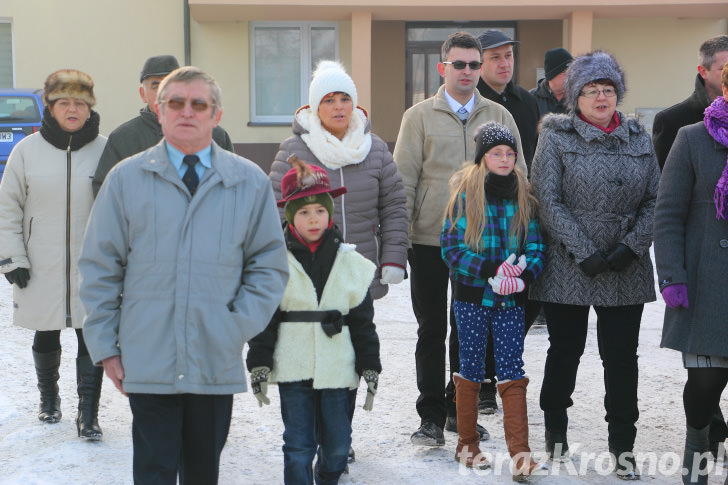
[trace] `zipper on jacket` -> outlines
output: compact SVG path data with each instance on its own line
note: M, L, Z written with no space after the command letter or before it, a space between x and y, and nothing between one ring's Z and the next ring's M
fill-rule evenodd
M34 218L32 216L29 221L29 228L28 237L25 244L26 246L26 252L28 249L28 245L31 239L32 233L32 227Z
M70 310L71 304L70 300L71 296L70 267L71 256L70 252L71 238L70 229L71 223L70 218L71 202L71 198L70 194L71 190L71 146L72 134L69 138L67 150L67 157L66 204L66 249L65 254L66 260L65 271L66 289L65 293L66 327L72 327L72 324Z
M342 222L342 238L345 242L347 239L346 215L345 200L346 194L342 194L340 197L341 204ZM339 169L340 177L340 186L342 187L346 186L344 184L343 169L341 168ZM333 219L333 214L332 217Z
M379 228L373 225L372 230L374 236L375 248L376 249L375 254L376 264L377 268L381 268L380 241L381 233Z

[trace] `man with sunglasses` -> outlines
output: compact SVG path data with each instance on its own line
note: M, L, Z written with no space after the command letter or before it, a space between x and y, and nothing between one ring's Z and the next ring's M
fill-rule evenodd
M517 163L526 172L517 125L505 108L482 97L476 90L481 62L481 48L478 39L466 32L458 32L450 35L443 43L438 71L444 82L435 95L408 109L404 114L394 152L394 160L403 179L407 197L411 248L408 255L413 309L418 322L418 338L415 354L419 396L416 404L421 426L411 435L412 444L427 446L443 446L445 442L443 431L447 416L456 417L452 388L446 400L445 377L445 342L448 326L448 304L447 299L449 271L442 259L440 249L440 234L449 194L448 180L468 160L472 161L475 152L474 135L478 127L489 120L505 125L515 134L519 153ZM459 367L457 328L452 314L450 320L450 380ZM487 431L480 426L481 439L487 439Z
M111 132L99 162L92 184L94 196L97 194L106 176L113 166L123 159L147 149L157 144L162 138L162 130L153 107L156 101L158 87L166 75L179 67L177 59L171 55L159 55L148 58L145 62L141 72L140 79L139 94L145 105L140 111L138 116L122 124ZM227 132L221 127L217 126L213 131L213 138L218 145L227 150L233 151L233 145Z
M177 484L208 484L218 483L219 458L227 437L232 413L232 395L247 390L242 356L243 344L266 328L281 299L288 276L286 248L271 185L265 173L254 163L225 150L213 141L212 134L222 115L220 88L212 77L194 67L184 67L171 72L160 84L155 107L164 137L156 146L124 160L110 173L99 192L90 217L78 266L82 276L80 296L86 310L84 335L93 362L103 364L107 376L124 395L128 395L133 418L133 479L136 484Z

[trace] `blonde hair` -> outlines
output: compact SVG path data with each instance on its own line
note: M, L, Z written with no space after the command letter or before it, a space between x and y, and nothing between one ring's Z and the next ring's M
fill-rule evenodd
M452 176L449 182L450 190L450 195L445 214L451 225L449 231L453 231L457 220L465 214L467 222L465 233L465 242L473 251L480 253L485 249L482 236L486 225L487 202L485 190L485 179L489 172L484 161L480 163L468 164ZM509 223L509 238L515 238L518 248L524 243L528 236L529 221L535 217L538 203L532 192L526 176L517 164L513 167L517 178L517 201L518 209Z

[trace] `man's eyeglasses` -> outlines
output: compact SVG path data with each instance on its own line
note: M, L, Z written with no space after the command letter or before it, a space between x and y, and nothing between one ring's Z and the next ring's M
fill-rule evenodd
M580 95L587 98L596 98L601 93L606 97L613 97L617 94L615 89L611 87L607 87L602 90L600 90L593 88L588 89L581 92Z
M482 62L474 61L469 62L462 61L456 60L458 61L444 61L441 63L446 64L451 64L455 70L464 70L466 66L469 66L471 70L475 71L480 69Z
M510 162L516 161L517 156L517 152L509 152L507 153L495 152L493 153L486 153L485 155L490 159L496 161L500 161L504 159Z
M165 104L171 109L175 111L179 111L183 110L188 102L188 100L183 98L173 97L160 103ZM210 107L216 105L213 103L208 103L204 100L195 98L196 99L189 100L189 104L192 110L196 112L204 112Z

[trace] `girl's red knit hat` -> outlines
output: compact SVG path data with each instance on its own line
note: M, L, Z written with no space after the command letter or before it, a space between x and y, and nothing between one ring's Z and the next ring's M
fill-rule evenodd
M333 198L337 197L347 192L346 187L341 187L334 189L331 188L329 179L326 171L316 166L307 164L299 159L293 154L287 161L294 166L283 177L281 181L281 189L282 197L277 203L278 207L283 207L287 202L301 198L323 194L328 194Z

